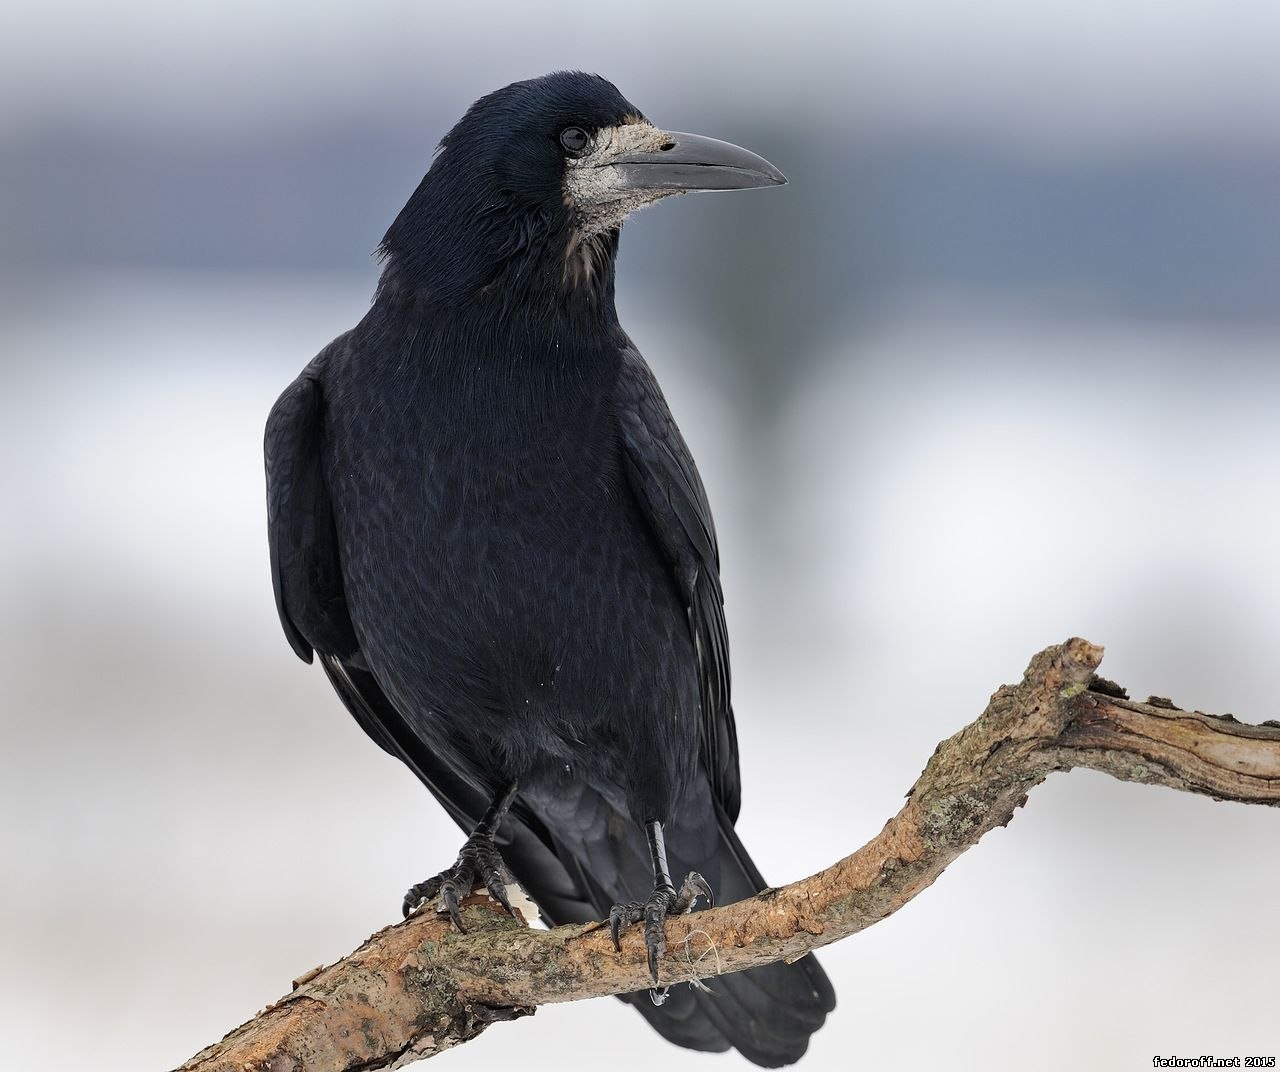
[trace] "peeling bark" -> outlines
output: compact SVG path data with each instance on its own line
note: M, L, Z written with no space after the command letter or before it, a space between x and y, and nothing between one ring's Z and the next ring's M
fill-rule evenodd
M661 979L664 984L711 977L801 955L883 920L932 883L951 861L995 827L1006 825L1029 792L1052 772L1085 766L1117 778L1246 803L1280 805L1280 723L1246 726L1233 718L1179 710L1166 700L1131 701L1119 687L1094 675L1103 649L1077 638L1035 655L1021 683L1000 688L979 718L939 746L896 816L865 846L816 875L743 901L668 921ZM472 896L463 906L468 934L454 932L447 918L425 912L379 932L347 958L298 980L293 992L184 1064L178 1072L325 1072L397 1068L468 1040L496 1021L531 1014L536 1005L643 990L650 984L640 929L625 934L619 955L601 924L534 930L500 912L486 897Z

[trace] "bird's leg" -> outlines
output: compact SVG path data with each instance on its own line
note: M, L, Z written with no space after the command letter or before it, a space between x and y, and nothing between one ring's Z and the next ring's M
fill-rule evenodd
M439 874L411 887L404 897L402 911L406 917L422 905L440 896L458 931L465 931L459 909L459 901L467 896L481 882L491 896L510 914L514 915L506 893L506 884L509 874L495 843L494 837L516 794L517 784L513 783L496 797L464 845L453 865Z
M664 925L666 917L689 912L700 895L705 897L710 906L713 892L704 878L696 872L691 872L685 877L679 890L673 886L667 862L662 824L655 819L645 823L654 873L655 888L646 901L615 904L610 913L609 924L615 949L620 952L620 931L625 926L643 921L649 968L654 985L649 992L655 1005L661 1005L666 998L667 988L658 986L658 959L666 950Z

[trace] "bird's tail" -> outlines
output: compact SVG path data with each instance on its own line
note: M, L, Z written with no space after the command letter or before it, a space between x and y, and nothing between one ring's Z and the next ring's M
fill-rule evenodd
M664 1038L681 1047L718 1053L732 1048L757 1065L776 1068L796 1062L806 1051L810 1036L823 1025L826 1015L835 1008L835 993L817 960L811 954L792 964L779 963L709 979L706 990L680 985L672 988L662 1006L654 1005L647 991L624 996ZM668 826L667 844L673 878L678 884L686 870L699 870L710 880L720 904L732 903L758 893L767 886L724 811L716 804L715 858L706 860L707 849L692 851L691 844L710 842L701 831L693 836ZM608 870L588 866L581 876L603 916L612 902L635 896L643 887L649 864L636 846L635 859L618 860L617 876L624 877L630 891L604 889L597 878ZM687 953L694 960L708 960L714 966L715 949L700 945Z

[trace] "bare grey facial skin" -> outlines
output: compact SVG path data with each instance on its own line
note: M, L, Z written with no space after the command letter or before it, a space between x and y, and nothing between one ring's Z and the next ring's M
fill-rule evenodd
M603 128L597 134L590 148L582 157L567 159L564 182L565 200L573 212L575 229L583 241L619 225L632 213L667 196L684 192L680 190L637 186L628 182L619 161L640 154L656 154L663 151L663 146L673 144L669 134L646 121L638 120L634 123Z
M698 135L663 130L638 117L633 121L599 129L581 153L566 160L563 197L573 217L573 233L566 251L565 278L572 282L590 279L598 260L597 239L617 228L632 213L667 196L694 191L734 190L783 184L787 181L779 170L761 157L739 146Z

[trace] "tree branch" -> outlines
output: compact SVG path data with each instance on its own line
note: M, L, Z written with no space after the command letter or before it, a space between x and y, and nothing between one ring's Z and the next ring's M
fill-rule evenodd
M660 965L663 984L710 977L799 956L881 921L930 885L955 858L991 829L1007 824L1030 790L1053 772L1084 766L1119 778L1247 803L1280 805L1280 723L1243 726L1233 718L1179 710L1166 700L1131 701L1116 685L1093 676L1103 649L1077 638L1035 655L1021 683L999 688L979 719L939 745L901 809L867 845L816 875L735 904L673 919L666 925L667 952ZM536 931L502 914L485 898L472 896L466 904L467 934L456 933L445 918L427 912L378 932L353 954L295 984L295 991L187 1062L178 1072L320 1072L394 1068L468 1040L493 1021L527 1015L539 1004L638 991L650 985L640 930L624 935L622 954L614 952L606 929L597 924Z

